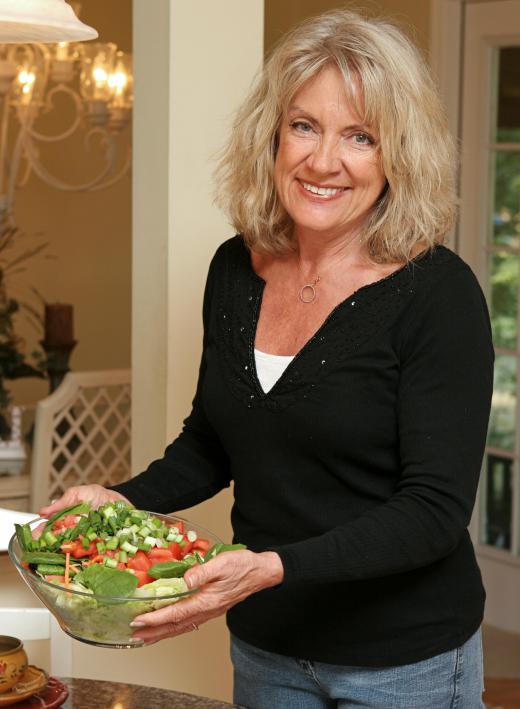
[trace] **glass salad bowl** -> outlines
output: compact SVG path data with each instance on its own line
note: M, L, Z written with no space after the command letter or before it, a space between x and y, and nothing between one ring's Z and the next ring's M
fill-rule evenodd
M62 527L51 519L38 518L19 528L10 540L8 550L10 558L25 582L56 618L62 630L75 639L96 646L118 648L130 648L142 646L144 640L134 638L130 622L138 615L167 606L197 591L193 589L189 590L182 575L190 566L206 561L217 553L230 549L217 536L198 525L180 517L135 510L124 506L133 521L137 522L135 515L142 515L145 523L150 527L162 525L163 540L154 541L153 532L145 526L136 530L142 522L133 525L134 529L126 527L123 537L113 522L112 536L105 531L88 533L83 522L84 536L66 532L83 518L72 514L80 505L71 508L71 514L62 517ZM66 571L63 576L63 566L53 566L46 563L48 558L57 564L64 564L60 557L66 558ZM97 511L90 510L87 503L86 514L98 514L106 522L102 514L104 505ZM172 560L168 554L170 549L178 550ZM153 577L139 568L141 563L149 570ZM55 554L47 550L45 539L53 543L48 546ZM117 513L124 514L120 505ZM67 535L75 538L67 542ZM66 557L63 549L69 549Z

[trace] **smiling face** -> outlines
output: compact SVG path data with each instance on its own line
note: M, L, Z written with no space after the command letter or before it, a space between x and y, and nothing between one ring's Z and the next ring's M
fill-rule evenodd
M328 66L310 80L297 92L283 117L279 133L279 143L275 165L275 184L280 200L295 224L295 235L310 232L333 237L348 236L361 226L384 188L386 181L380 160L377 132L365 125L346 94L343 76L336 67Z

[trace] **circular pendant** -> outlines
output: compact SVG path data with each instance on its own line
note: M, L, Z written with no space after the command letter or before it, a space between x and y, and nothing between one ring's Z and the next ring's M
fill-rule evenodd
M300 300L304 303L311 303L315 300L316 294L314 284L305 284L301 289L299 293Z

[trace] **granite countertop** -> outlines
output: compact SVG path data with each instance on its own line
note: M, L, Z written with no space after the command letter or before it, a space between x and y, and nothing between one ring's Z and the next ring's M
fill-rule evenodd
M133 684L111 682L73 678L60 678L69 687L69 697L62 706L63 709L124 709L141 709L148 707L155 709L229 709L238 706L216 700L185 693Z

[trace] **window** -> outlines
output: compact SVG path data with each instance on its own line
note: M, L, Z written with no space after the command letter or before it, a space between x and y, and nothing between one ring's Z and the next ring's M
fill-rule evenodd
M518 340L518 305L520 246L520 46L493 47L488 55L491 73L489 111L489 135L487 151L488 181L487 237L486 242L487 264L487 290L496 356L494 390L481 493L479 542L519 554L520 540L513 529L517 524L513 501L520 496L518 475L519 429L519 413L517 405L518 379L520 368L520 350Z

